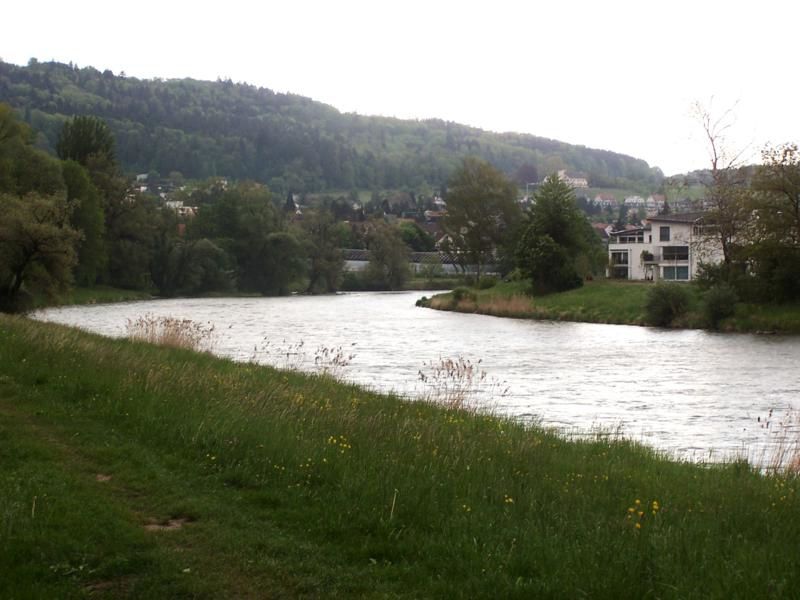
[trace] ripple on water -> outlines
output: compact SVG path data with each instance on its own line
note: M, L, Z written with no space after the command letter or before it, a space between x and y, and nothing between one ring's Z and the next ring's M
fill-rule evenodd
M627 326L523 321L435 311L414 307L415 299L432 292L358 293L319 297L202 299L182 299L47 309L36 313L33 317L58 322L113 336L124 335L126 320L146 314L184 318L216 325L218 353L237 360L249 360L263 343L290 345L303 342L310 359L305 366L312 369L314 350L319 346L348 348L355 341L355 357L347 378L375 389L410 395L420 393L416 372L426 363L461 355L480 363L480 368L511 390L507 397L481 400L504 413L570 431L591 431L593 427L616 429L621 423L630 436L682 458L703 459L740 455L743 448L769 442L769 433L758 427L757 416L765 417L772 408L775 423L785 416L800 396L800 337L720 334L697 331L673 331ZM270 354L257 354L258 359L281 367L281 360Z

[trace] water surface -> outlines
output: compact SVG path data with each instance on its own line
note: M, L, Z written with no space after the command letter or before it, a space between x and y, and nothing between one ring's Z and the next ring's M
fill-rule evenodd
M800 393L800 338L669 330L628 326L516 320L429 310L413 306L423 292L353 293L318 297L182 299L48 309L35 314L36 318L68 324L110 336L125 336L127 321L146 314L179 317L215 326L215 352L236 360L254 360L275 365L313 369L321 347L354 355L344 377L379 390L415 395L427 392L418 373L443 358L464 356L487 374L485 393L475 400L506 414L579 433L594 429L617 430L681 458L712 461L739 454L758 461L769 436L764 423L771 409L770 431L777 432ZM508 394L497 397L507 387Z

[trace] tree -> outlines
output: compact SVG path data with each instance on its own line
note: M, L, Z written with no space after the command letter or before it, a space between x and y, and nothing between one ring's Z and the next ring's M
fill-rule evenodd
M743 240L742 235L749 216L747 208L747 190L745 186L745 171L738 162L743 151L731 151L728 147L726 135L733 123L731 109L725 111L717 118L707 108L696 102L694 106L694 114L702 129L706 139L711 169L711 180L707 185L705 202L708 208L704 217L705 225L699 232L701 244L717 247L721 250L726 267L730 270L731 265L740 258L737 253Z
M408 249L404 243L398 229L380 221L374 221L371 226L367 239L369 254L369 263L366 270L366 276L373 286L385 289L396 290L401 288L409 276L408 255Z
M572 188L555 175L550 175L536 192L533 204L528 215L528 221L517 247L517 260L519 268L530 277L535 291L545 293L579 287L582 283L582 275L587 275L597 268L600 260L600 241L585 216L577 207ZM579 272L579 268L586 272Z
M90 116L76 116L65 122L56 144L56 152L61 160L73 160L87 167L91 156L97 159L103 158L110 163L115 163L114 139L110 130L104 121L96 117Z
M779 146L766 148L762 154L763 163L756 171L753 183L754 192L751 207L756 218L752 219L750 243L745 252L752 272L761 283L762 298L774 301L788 301L800 298L800 152L796 144L786 144Z
M419 252L431 252L435 250L435 241L431 235L419 227L416 223L406 221L401 223L399 227L402 238L404 242L412 251Z
M341 283L344 264L343 252L340 247L340 241L343 236L343 232L330 213L324 210L318 210L307 215L302 222L302 231L304 235L305 249L309 264L309 281L307 291L311 293L328 293L337 291Z
M775 147L766 147L762 153L762 164L756 171L752 187L759 193L754 199L758 217L757 222L759 239L770 239L796 248L800 247L800 151L797 144L785 144Z
M78 246L78 260L75 272L75 278L77 285L92 286L104 270L107 262L107 257L104 238L105 228L103 207L100 193L92 183L86 170L75 161L63 161L62 172L67 191L67 201L72 208L70 219L71 225L82 234L82 238Z
M0 310L14 311L26 308L22 293L43 293L51 297L66 289L71 281L71 270L76 261L75 246L81 235L69 225L69 208L65 200L59 197L50 197L34 194L22 198L0 193Z
M442 249L464 268L468 265L476 266L476 278L479 282L484 267L495 259L496 250L522 214L516 202L516 187L499 171L486 162L469 156L452 177L448 186L447 213L442 222L442 227L447 237Z

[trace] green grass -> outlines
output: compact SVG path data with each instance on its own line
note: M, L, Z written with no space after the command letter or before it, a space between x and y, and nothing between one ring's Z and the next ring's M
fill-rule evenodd
M509 420L381 396L331 380L231 362L202 354L104 338L55 325L0 315L0 574L0 597L106 597L159 598L299 597L518 598L545 597L669 598L796 597L800 582L796 551L800 532L798 481L794 476L762 476L743 463L708 468L669 461L634 443L603 438L568 442L544 430L522 426ZM147 531L144 525L181 518L184 526L173 531Z
M429 307L445 310L454 310L517 318L638 325L646 325L645 306L647 294L654 284L650 282L626 281L600 279L586 282L582 287L564 292L538 296L532 296L528 282L504 282L486 290L471 290L472 297L454 305L451 294L441 294L433 297L427 303ZM719 328L724 331L753 332L800 333L800 304L778 305L756 305L738 304L735 316L722 321ZM693 285L685 285L690 294L690 303L688 313L680 317L672 324L676 327L697 328L706 327L702 307L702 291Z
M74 287L61 297L55 300L39 297L35 298L34 304L38 309L47 306L94 304L143 300L152 298L152 294L146 291L136 290L129 290L101 285L89 287Z

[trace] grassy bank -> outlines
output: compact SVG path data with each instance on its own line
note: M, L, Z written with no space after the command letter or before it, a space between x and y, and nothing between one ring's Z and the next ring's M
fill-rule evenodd
M486 290L471 290L463 295L441 294L427 300L424 305L435 309L486 314L503 317L618 324L646 325L645 308L646 297L653 284L649 282L597 280L586 282L582 287L565 292L533 297L526 282L501 283ZM738 303L735 315L722 321L720 327L722 331L800 333L800 304L784 305L757 305ZM673 327L702 328L707 325L702 309L702 292L694 286L686 285L690 298L689 311L674 322Z
M800 507L796 477L759 475L744 464L707 468L668 461L633 443L606 439L572 442L501 419L376 395L331 380L225 361L201 354L103 338L58 326L0 315L0 598L146 597L436 597L449 598L614 597L795 597L800 586L796 552L800 531Z
M71 288L67 293L55 300L42 297L34 298L34 308L41 308L49 306L58 306L123 302L151 299L153 295L147 291L122 289L109 286L98 285L90 287L79 287Z

